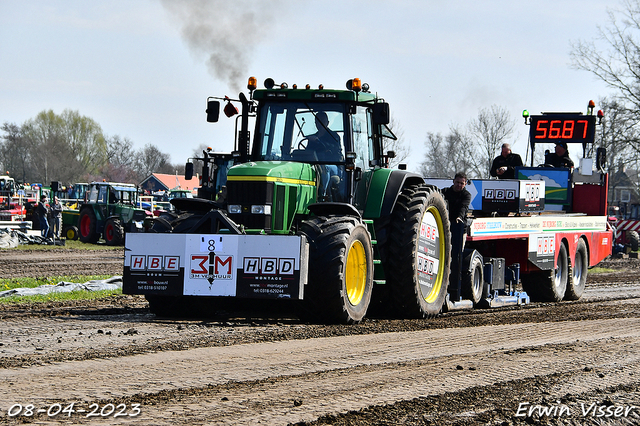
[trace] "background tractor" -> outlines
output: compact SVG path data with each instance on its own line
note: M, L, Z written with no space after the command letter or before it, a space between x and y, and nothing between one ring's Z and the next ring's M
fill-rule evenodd
M122 245L124 241L125 232L142 232L144 228L144 222L151 214L145 210L136 207L138 194L136 185L122 183L92 182L89 187L85 202L79 207L79 237L82 242L95 243L102 237L108 245Z

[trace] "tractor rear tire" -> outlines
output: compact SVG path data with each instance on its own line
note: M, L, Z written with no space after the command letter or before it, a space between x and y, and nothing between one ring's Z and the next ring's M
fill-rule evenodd
M399 196L391 218L387 252L388 256L385 267L385 276L397 316L401 318L424 318L434 316L441 312L446 297L449 281L451 254L451 235L447 207L443 196L436 188L424 184L410 186L403 189Z
M124 229L122 224L120 220L116 218L111 218L106 221L104 230L103 237L107 245L116 246L123 245L124 241Z
M633 251L637 251L639 250L640 242L640 236L637 231L626 231L626 237L627 243L631 249Z
M565 244L560 244L556 259L557 265L556 269L542 271L528 274L522 274L521 279L524 291L529 295L532 301L547 302L559 302L563 300L567 288L569 272L567 250Z
M79 232L77 227L72 225L73 226L68 226L64 228L63 233L63 234L67 240L77 240L78 238Z
M571 270L567 287L564 298L566 300L579 300L585 289L588 272L588 256L586 244L583 239L580 239L577 246L575 256L571 266Z
M361 321L366 314L371 298L373 283L373 255L371 237L365 225L358 218L346 216L321 216L302 222L301 233L306 236L309 242L309 277L302 305L303 309L302 317L333 323L353 324Z
M471 300L476 307L480 302L484 293L484 268L482 255L478 251L474 250L467 255L463 261L463 268L461 287L463 299Z
M94 211L90 208L84 208L79 215L79 239L84 243L96 243L99 239L99 235L96 231L97 220Z

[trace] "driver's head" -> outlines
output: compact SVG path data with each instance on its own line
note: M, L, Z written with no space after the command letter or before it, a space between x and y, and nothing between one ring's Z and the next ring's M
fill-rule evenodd
M317 127L320 128L325 128L328 126L329 122L326 112L322 111L316 113L315 118Z

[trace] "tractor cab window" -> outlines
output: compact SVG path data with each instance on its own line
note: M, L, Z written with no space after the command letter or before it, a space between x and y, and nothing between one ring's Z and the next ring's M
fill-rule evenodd
M98 197L97 202L100 204L106 204L107 202L107 186L100 186L98 192Z
M354 150L356 153L355 165L363 170L370 168L370 160L374 159L374 146L372 138L372 128L370 111L366 108L358 106L355 114L352 115L352 125Z
M125 204L134 204L135 202L135 197L136 193L133 191L123 191L120 196L120 202L124 203Z
M259 159L266 160L274 160L297 161L308 163L344 163L344 134L345 122L344 105L327 103L285 102L265 105L262 109L259 125Z

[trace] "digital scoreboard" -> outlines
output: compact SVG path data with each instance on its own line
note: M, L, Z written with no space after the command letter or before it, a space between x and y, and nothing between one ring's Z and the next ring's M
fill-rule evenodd
M596 117L592 115L572 114L563 114L547 113L549 114L530 116L530 139L532 143L555 143L559 142L576 143L581 143L585 144L594 142L596 121Z

